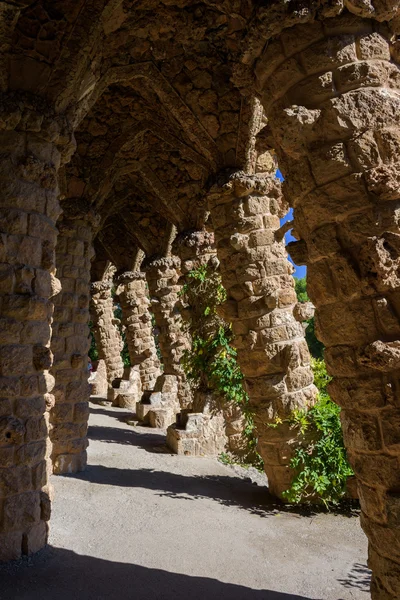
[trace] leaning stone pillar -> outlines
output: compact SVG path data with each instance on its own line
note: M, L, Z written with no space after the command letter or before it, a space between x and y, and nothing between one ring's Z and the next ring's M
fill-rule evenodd
M63 139L70 140L69 130L59 117L37 113L14 100L3 99L1 119L0 198L0 391L0 561L6 561L37 551L45 545L47 540L47 522L50 516L50 488L48 478L51 471L51 446L48 433L49 411L54 402L52 391L55 379L48 373L52 363L50 347L51 323L53 305L49 300L59 288L55 275L55 249L57 234L55 223L60 213L57 174L62 157L58 146L61 130ZM21 122L21 131L10 130Z
M125 328L131 367L139 369L143 392L153 390L157 378L160 374L160 363L157 353L153 334L152 317L149 308L150 302L147 291L146 276L144 272L135 271L125 273L120 276L117 291L122 310L122 317Z
M123 378L124 367L121 355L123 344L121 336L115 324L114 309L114 303L112 293L112 281L105 280L103 281L93 282L91 286L91 298L90 313L93 325L94 335L99 356L105 363L109 390L111 390L113 383L116 379Z
M212 410L212 392L205 381L193 394L193 399L189 406L178 416L176 424L171 425L167 431L167 444L176 454L191 455L217 455L226 449L227 442L224 417L221 411L216 412ZM179 233L173 242L173 251L180 259L181 286L189 282L188 274L193 270L210 263L216 268L218 264L214 242L214 233L204 230L190 230ZM186 328L190 329L191 320L196 307L187 304L182 310Z
M398 47L384 25L345 13L341 17L292 28L266 46L275 55L261 58L256 71L259 87L270 121L270 141L275 147L286 182L286 195L295 210L295 234L299 241L290 245L293 258L299 264L307 264L308 293L316 308L316 328L318 337L326 345L325 356L329 373L334 377L329 392L342 409L342 422L349 458L357 476L362 512L361 523L369 539L369 564L373 571L372 596L374 600L394 600L400 597L400 413L399 405L400 375L400 245L399 216L400 184L400 75ZM387 14L398 10L387 3Z
M53 391L55 403L50 415L51 421L50 437L53 444L52 458L54 474L73 473L83 470L86 466L87 428L89 409L88 403L90 390L88 382L89 318L90 283L90 267L93 256L92 239L93 216L89 207L81 207L77 204L62 207L64 212L58 224L59 235L57 240L56 253L57 275L61 283L61 291L54 299L55 306L52 329L51 349L54 357L51 373L55 379L55 387Z
M181 314L179 308L181 300L179 295L183 287L179 284L180 274L179 270L180 262L178 257L173 256L154 260L146 264L145 269L155 322L159 332L158 337L163 363L163 372L157 379L151 399L150 405L158 406L158 426L165 427L175 422L175 418L181 407L185 408L190 404L191 394L182 365L182 360L185 350L190 347L189 336L183 331Z
M279 497L288 489L294 474L289 465L296 442L296 431L291 430L287 422L275 426L276 419L286 421L295 409L302 409L314 403L316 395L310 363L310 358L301 323L297 322L293 312L297 302L291 265L288 260L284 242L277 232L280 227L280 217L285 213L285 204L282 199L280 183L273 175L248 176L241 171L221 180L210 192L209 203L215 234L223 284L227 292L227 301L221 308L222 317L233 324L234 341L254 417L258 440L258 450L263 459L271 493Z

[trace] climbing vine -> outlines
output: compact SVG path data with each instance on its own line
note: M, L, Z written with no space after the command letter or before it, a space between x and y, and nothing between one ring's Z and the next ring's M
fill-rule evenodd
M299 429L299 445L291 462L291 467L297 472L288 491L284 492L284 497L290 502L296 503L319 499L326 505L338 503L345 496L347 479L353 472L348 462L343 437L340 420L340 408L331 399L327 391L327 385L331 378L327 375L325 363L322 359L312 359L315 383L319 391L317 403L310 410L295 411L290 418L291 427Z
M202 265L188 274L187 282L183 287L181 294L184 300L190 307L190 322L188 326L192 341L191 349L186 351L183 358L183 366L188 380L194 388L211 390L215 409L221 409L228 403L232 402L239 405L246 420L246 425L243 434L246 439L247 453L242 457L242 461L255 463L258 468L263 465L261 459L255 450L256 444L252 414L250 409L248 396L243 387L243 375L237 362L237 353L232 344L233 333L231 325L225 322L218 313L218 308L226 299L226 292L222 284L219 272L210 265Z
M98 352L96 343L95 339L93 323L92 321L89 321L89 330L90 342L90 346L88 354L90 359L92 363L98 360Z

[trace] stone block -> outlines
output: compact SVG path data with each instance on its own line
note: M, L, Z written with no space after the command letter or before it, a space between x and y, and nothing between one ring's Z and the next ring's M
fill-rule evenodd
M162 429L165 429L175 421L176 416L172 411L165 409L160 408L156 409L152 408L148 414L149 423L150 427Z
M73 454L60 454L55 457L53 464L53 470L54 474L71 474L79 472L85 469L87 462L87 455L85 451L81 453Z
M3 526L5 530L18 530L24 527L28 524L34 524L40 521L40 499L39 492L26 492L5 498L3 506L4 506L4 515Z
M142 401L136 403L136 416L139 421L145 424L149 421L148 415L149 411L153 408L151 404L148 402L149 403L145 403Z
M23 539L22 543L23 553L27 555L33 554L38 551L46 545L47 541L48 533L48 529L47 524L43 521L39 521L41 522L32 527L23 535Z
M124 408L132 410L136 410L135 409L138 403L138 393L123 392L119 392L114 402L114 406L119 406L120 408Z
M343 36L330 38L314 43L302 52L302 63L304 67L309 74L332 70L336 66L357 61L357 57L355 39L353 35L341 35Z

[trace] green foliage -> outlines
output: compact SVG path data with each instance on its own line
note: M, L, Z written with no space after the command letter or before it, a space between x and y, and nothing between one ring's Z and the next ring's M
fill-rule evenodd
M243 375L237 362L237 353L231 344L233 336L231 325L227 324L218 314L217 308L226 300L226 292L222 284L220 275L216 270L207 265L203 265L188 274L188 282L183 286L182 297L190 307L190 323L188 328L192 339L192 348L185 352L183 359L183 367L188 380L194 388L212 391L216 409L221 409L228 403L232 402L239 405L246 419L245 435L248 450L243 460L251 461L257 468L262 468L262 460L256 452L256 442L252 415L249 407L248 396L243 387Z
M311 354L314 358L319 359L323 359L324 345L317 338L315 334L315 321L313 317L307 321L308 325L306 331L305 337ZM309 298L307 292L306 277L299 279L295 277L295 289L297 296L298 302L303 303L308 302Z
M308 302L309 300L306 287L306 277L302 278L295 278L295 289L297 297L298 302L303 303Z
M89 322L90 338L90 348L88 354L91 361L92 362L97 361L98 359L98 352L95 340L94 332L93 331L93 325L92 321Z
M320 359L313 359L312 363L316 385L319 391L317 403L310 410L294 411L290 420L290 425L299 430L299 445L291 462L291 466L296 472L290 488L283 494L289 502L297 503L318 498L326 505L337 504L345 495L347 478L354 473L348 462L344 445L340 419L340 408L332 401L327 392L327 386L331 378L327 373L324 361Z
M237 352L231 345L232 337L232 328L218 316L217 308L226 298L226 292L222 285L220 276L214 269L210 269L207 265L203 265L188 274L188 282L183 287L182 294L190 307L191 320L189 329L192 339L192 348L184 353L183 366L188 379L195 387L201 387L214 391L216 396L219 400L240 403L244 403L248 400L242 384L243 376L236 361Z

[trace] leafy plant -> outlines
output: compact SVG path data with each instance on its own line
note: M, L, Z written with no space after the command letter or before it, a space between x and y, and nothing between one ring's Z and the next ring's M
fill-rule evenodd
M97 361L98 359L98 352L95 339L93 327L93 322L89 320L90 340L90 346L88 354L91 361L92 362Z
M191 349L186 351L183 358L183 367L188 380L194 388L213 392L212 397L215 404L215 409L222 409L231 402L238 404L246 420L246 425L243 433L246 438L247 450L246 456L241 460L250 460L258 468L262 467L262 460L256 452L256 442L252 414L250 409L248 396L243 387L243 375L237 362L237 352L231 344L233 336L232 327L223 320L218 314L218 307L226 300L226 293L217 270L209 265L202 265L188 274L188 279L182 290L182 298L190 307L190 321L188 329L192 339Z
M288 491L284 492L284 497L290 502L298 503L318 498L327 506L331 504L336 504L345 496L347 478L354 474L347 460L340 420L340 408L332 401L327 392L327 386L331 378L327 375L325 363L322 359L313 359L312 363L316 385L319 390L318 400L311 409L302 411L295 411L292 415L289 422L293 428L298 428L300 435L300 441L290 465L297 472Z
M307 321L308 326L307 327L305 335L308 346L311 354L314 358L319 359L323 359L324 345L317 338L315 334L315 321L313 317ZM308 302L309 298L307 293L306 278L295 278L295 289L297 296L298 302L303 303Z

